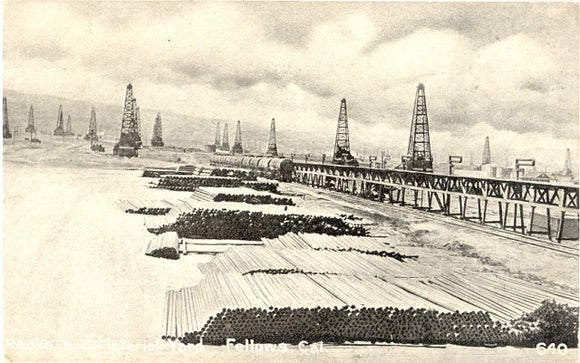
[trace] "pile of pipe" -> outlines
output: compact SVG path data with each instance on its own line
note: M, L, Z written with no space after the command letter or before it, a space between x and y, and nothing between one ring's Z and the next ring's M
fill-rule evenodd
M290 198L281 198L273 197L269 195L261 195L239 194L228 194L220 193L212 199L216 202L237 202L251 204L262 204L283 205L295 206L294 201Z
M238 178L242 180L253 181L257 181L257 176L255 172L251 171L242 170L236 169L215 169L211 172L210 176L233 177Z
M363 225L350 225L342 219L336 217L292 214L267 214L259 212L207 209L195 209L190 212L180 214L175 222L155 228L148 228L149 232L158 234L174 230L180 237L191 238L224 239L254 240L258 241L262 238L274 238L289 232L320 233L331 235L349 235L362 236L368 233Z
M154 257L170 259L176 260L179 259L179 239L176 233L170 232L156 236L150 240L146 250L146 255Z
M240 178L222 177L190 176L164 176L159 181L156 188L168 189L178 191L195 191L199 186L216 187L238 187L242 184Z
M259 182L247 181L243 181L242 184L246 187L259 191L265 191L273 193L278 194L278 183L274 182Z
M172 208L156 208L140 207L142 208L134 209L126 209L125 212L131 214L135 214L154 215L164 215L168 213L171 209Z
M227 339L234 339L239 342L251 338L255 343L270 344L297 344L302 341L313 342L321 341L338 344L361 341L373 343L432 344L451 344L469 346L534 346L538 343L546 341L558 343L568 343L570 348L577 347L577 328L567 330L569 340L564 341L559 337L547 334L546 328L534 327L524 331L517 331L509 324L505 325L491 319L489 313L481 311L461 312L457 311L442 313L436 310L416 308L401 309L390 307L358 307L345 305L341 308L336 307L292 308L247 308L223 309L215 317L211 316L199 331L187 332L181 337L163 335L163 339L178 340L185 344L198 344L203 338L203 344L214 345L225 345ZM548 325L548 320L543 320L544 325ZM544 307L545 303L538 310Z

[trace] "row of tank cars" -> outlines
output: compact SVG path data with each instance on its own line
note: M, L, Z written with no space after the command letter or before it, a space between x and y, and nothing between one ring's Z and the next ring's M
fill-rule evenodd
M275 179L287 182L291 182L294 174L294 164L290 159L275 157L253 156L218 155L213 155L210 159L211 165L218 166L236 167L260 171L271 174L270 176Z

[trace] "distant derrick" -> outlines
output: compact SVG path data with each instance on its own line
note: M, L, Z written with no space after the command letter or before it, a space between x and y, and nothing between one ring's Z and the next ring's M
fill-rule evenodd
M84 138L85 140L89 140L93 142L98 142L97 129L96 114L95 109L96 108L92 107L90 117L89 125L89 129L87 133Z
M238 120L237 122L235 135L234 144L232 147L231 152L233 154L243 154L242 140L241 129L240 121Z
M220 148L221 144L220 129L220 125L219 121L216 125L215 143L214 141L214 143L216 150Z
M229 141L228 130L228 126L227 122L224 126L223 136L221 148L222 151L228 151L229 153Z
M333 157L332 163L336 164L358 166L358 163L350 153L350 148L348 124L346 104L346 100L342 98L339 114L337 129L334 148Z
M62 105L60 105L59 108L57 118L57 126L55 130L54 131L54 135L57 136L65 136L66 134L64 128L64 123L63 116Z
M113 151L115 155L126 156L131 157L138 156L137 150L140 146L141 142L140 141L138 126L135 113L136 101L133 97L133 89L131 84L127 84L126 93L123 113L121 131L119 142L114 147Z
M486 165L491 164L491 155L490 146L489 137L486 137L484 146L482 162L482 165Z
M72 123L70 114L69 113L67 120L66 129L65 134L68 136L73 136L74 134L72 130Z
M277 149L276 137L275 118L272 118L271 122L270 131L269 137L268 148L266 152L266 156L278 156Z
M403 168L407 170L433 172L433 161L431 152L428 120L425 96L424 85L420 83L417 88L412 121L407 155L403 158Z
M7 101L6 97L3 97L3 138L12 138L12 134L10 133L9 126L8 118Z
M37 133L35 126L34 112L33 105L31 105L29 111L28 125L27 126L25 130L26 133L35 134Z
M160 113L158 113L154 121L153 135L151 141L151 146L157 146L161 147L165 145L164 144L162 140L162 122L161 118Z
M572 169L571 157L571 153L569 148L567 148L566 151L565 163L564 168L563 174L567 176L569 176L573 174Z

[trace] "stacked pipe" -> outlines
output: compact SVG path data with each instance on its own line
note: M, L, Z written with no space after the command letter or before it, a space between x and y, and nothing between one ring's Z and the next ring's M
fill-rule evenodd
M242 184L243 186L259 191L265 191L273 193L278 194L278 183L272 182L263 182L243 181Z
M134 199L136 200L125 199L119 200L115 203L126 213L133 214L156 215L164 215L168 213L171 209L173 205L172 203L163 200L159 201L153 201Z
M255 181L257 180L257 176L254 171L250 171L235 169L215 169L211 172L210 176L233 177L238 178L242 180Z
M179 259L179 251L178 247L179 241L177 234L172 232L162 234L151 239L147 247L145 254L150 256L177 260L175 259Z
M216 202L236 202L252 204L263 204L284 205L288 205L293 206L295 205L294 201L290 198L279 198L273 197L269 195L260 195L238 194L229 194L219 193L213 200Z
M159 181L155 188L168 189L178 191L195 191L199 186L218 187L238 187L242 184L239 178L221 177L189 176L164 176Z
M290 232L321 233L332 235L367 235L367 230L361 225L351 225L339 218L334 217L292 214L267 214L260 212L208 209L195 209L190 212L181 214L174 223L168 224L155 228L148 228L149 232L158 234L170 231L176 231L180 237L193 238L226 239L259 240L264 237L271 238Z

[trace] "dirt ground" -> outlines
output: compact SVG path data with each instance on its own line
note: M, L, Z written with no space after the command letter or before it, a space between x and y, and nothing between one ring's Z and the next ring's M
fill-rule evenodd
M187 197L187 193L146 188L150 179L140 178L142 165L170 166L175 152L150 152L156 160L142 158L130 160L95 154L87 150L86 143L73 141L35 148L17 144L4 146L3 182L4 321L4 356L9 361L98 360L126 360L130 361L171 360L227 361L238 360L269 361L273 360L294 361L405 361L418 358L425 361L499 361L508 362L560 360L577 361L577 350L569 350L566 356L549 353L542 357L533 349L499 348L494 349L448 346L443 349L393 346L326 346L324 352L300 352L298 347L290 347L290 352L236 352L223 347L204 347L204 352L182 351L185 347L160 340L165 290L193 285L203 277L196 266L210 260L209 256L187 256L177 261L150 258L143 254L151 235L144 229L143 216L126 214L115 205L116 200L124 198L155 199L176 199ZM306 195L298 204L305 209L317 208L358 215L371 222L373 234L400 236L402 241L397 249L421 252L422 261L445 270L483 271L490 270L544 283L561 285L572 291L578 292L578 259L559 255L545 250L473 231L436 223L424 217L406 214L395 207L345 198L330 192L311 189L300 185L282 185L283 191ZM207 162L207 156L183 155L184 162Z

